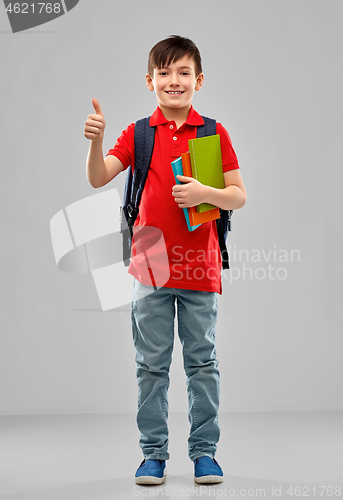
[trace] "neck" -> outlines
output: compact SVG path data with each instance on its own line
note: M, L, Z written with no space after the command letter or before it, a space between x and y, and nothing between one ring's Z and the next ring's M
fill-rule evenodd
M160 104L159 105L159 106L161 110L164 117L169 121L175 121L177 128L179 128L187 119L190 110L190 106L183 108L172 108L166 107Z

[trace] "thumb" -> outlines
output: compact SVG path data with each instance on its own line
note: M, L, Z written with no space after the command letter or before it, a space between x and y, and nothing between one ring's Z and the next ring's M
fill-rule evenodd
M98 114L103 116L103 112L102 111L99 103L97 99L95 98L92 99L92 104L97 115Z
M193 179L194 178L178 174L177 177L179 181L184 182L191 182Z

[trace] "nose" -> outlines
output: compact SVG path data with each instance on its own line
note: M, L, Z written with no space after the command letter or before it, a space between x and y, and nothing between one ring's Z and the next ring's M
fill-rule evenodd
M169 84L172 86L179 86L180 84L178 78L178 74L176 74L172 73L171 76Z

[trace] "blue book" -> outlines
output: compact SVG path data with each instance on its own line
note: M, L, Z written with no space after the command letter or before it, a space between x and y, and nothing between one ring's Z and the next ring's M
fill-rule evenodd
M176 175L184 175L183 172L182 160L180 156L179 158L172 162L171 163L176 183L181 185L181 182L177 179ZM190 225L190 221L189 217L188 208L183 208L184 213L187 225L189 231L192 231L199 227L201 224L193 226Z

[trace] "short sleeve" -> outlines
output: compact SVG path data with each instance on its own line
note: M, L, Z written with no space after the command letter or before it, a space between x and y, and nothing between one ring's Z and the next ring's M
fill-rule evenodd
M233 148L231 140L227 131L221 124L217 122L217 126L216 131L220 136L221 147L222 153L223 171L224 173L231 170L238 169L239 167L238 160L235 152Z
M134 134L135 124L131 123L122 133L118 139L114 147L108 151L107 156L112 155L117 157L122 163L125 169L134 163L134 154L135 156L134 147Z

